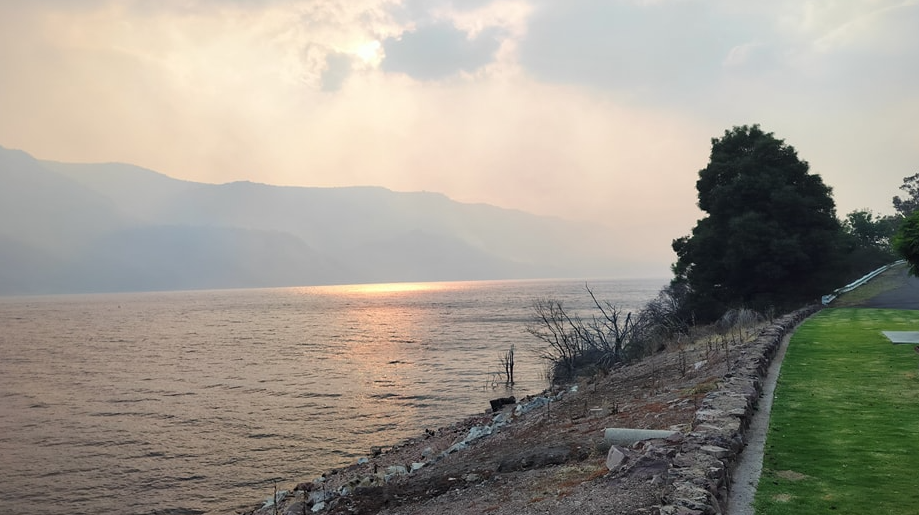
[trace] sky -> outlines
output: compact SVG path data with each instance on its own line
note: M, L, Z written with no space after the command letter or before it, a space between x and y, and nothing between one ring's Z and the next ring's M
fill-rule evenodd
M919 170L919 0L324 0L0 0L0 146L24 150L37 158L73 162L126 162L186 180L215 183L243 180L279 185L322 186L376 185L399 191L434 191L454 199L603 224L610 229L597 237L618 243L624 254L660 264L663 276L674 258L670 240L689 233L702 214L696 207L695 180L708 159L712 139L735 125L756 124L792 145L833 190L839 216L862 207L886 214L903 178Z

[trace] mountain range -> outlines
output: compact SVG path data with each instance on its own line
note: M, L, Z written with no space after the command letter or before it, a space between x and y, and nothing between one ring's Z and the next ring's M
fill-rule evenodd
M0 148L0 290L3 295L266 287L389 282L623 276L630 267L610 246L607 226L576 222L487 205L456 202L441 194L426 192L395 192L379 187L320 188L276 186L247 182L212 184L184 181L129 164L75 164L39 160L22 151Z

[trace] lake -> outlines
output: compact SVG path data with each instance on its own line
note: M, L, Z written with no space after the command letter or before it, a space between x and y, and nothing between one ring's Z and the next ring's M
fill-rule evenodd
M538 393L546 387L546 364L536 356L541 343L526 332L535 299L558 299L571 311L583 311L592 305L583 281L479 281L461 282L0 298L0 507L4 513L117 514L134 513L230 513L250 509L271 495L275 482L281 490L368 455L372 446L387 446L487 409L490 398ZM666 279L588 281L598 298L637 311L666 284ZM508 390L499 377L501 356L512 346L516 348L515 386Z

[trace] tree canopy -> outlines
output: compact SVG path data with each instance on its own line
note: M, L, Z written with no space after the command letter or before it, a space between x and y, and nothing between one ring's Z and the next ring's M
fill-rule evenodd
M866 208L848 213L842 223L843 233L841 237L841 255L843 259L841 271L845 274L846 282L863 274L893 261L897 258L890 243L902 219L899 215L879 215Z
M903 184L898 188L908 195L904 197L894 196L892 200L893 205L898 214L904 217L908 217L919 208L919 173L903 178Z
M885 216L879 215L868 209L851 211L842 222L843 230L857 241L860 246L875 248L884 251L890 249L890 241L897 229L901 221L898 216Z
M785 308L817 298L833 288L841 229L836 217L831 188L825 185L819 175L810 174L808 163L799 159L794 148L755 125L733 127L720 138L713 138L709 164L698 173L698 206L708 215L698 221L691 234L674 240L672 246L677 255L672 284L686 286L687 294L683 309L700 321L711 321L731 307L746 307L760 310Z
M909 265L909 273L914 276L919 276L919 211L914 211L911 215L907 216L903 221L893 239L892 244L896 252L906 259Z

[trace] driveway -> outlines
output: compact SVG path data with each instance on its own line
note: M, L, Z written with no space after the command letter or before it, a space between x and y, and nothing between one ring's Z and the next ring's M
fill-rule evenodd
M883 292L858 305L858 307L899 309L919 310L919 278L908 275L906 267L904 267L897 272L902 280L902 285L897 288Z

